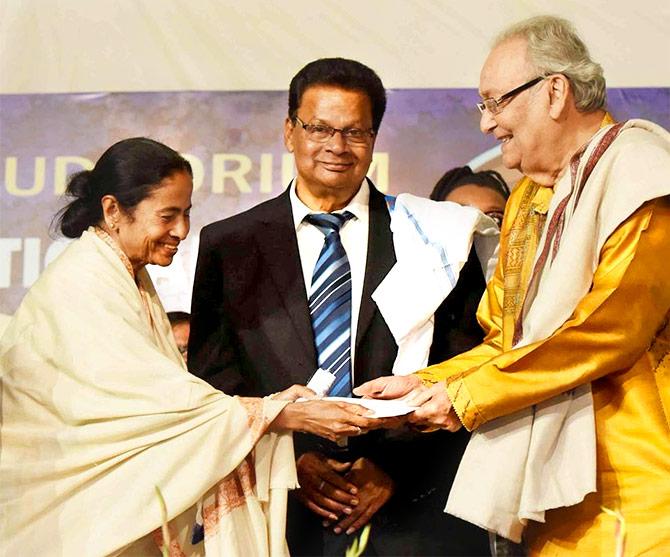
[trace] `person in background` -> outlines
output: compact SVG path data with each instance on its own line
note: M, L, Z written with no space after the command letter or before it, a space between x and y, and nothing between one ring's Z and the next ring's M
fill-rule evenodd
M652 122L640 120L616 123L607 111L604 73L568 20L542 15L513 25L497 38L480 74L480 128L502 143L502 164L525 175L510 197L502 227L500 260L477 314L487 336L484 343L463 354L409 376L378 379L357 389L357 394L393 398L415 391L409 398L421 406L411 418L422 426L474 431L448 499L447 510L517 542L524 538L531 555L614 555L633 555L666 556L670 547L670 279L663 263L670 258L670 133Z
M284 526L287 491L297 484L290 431L303 430L334 439L344 435L355 435L377 425L360 406L315 400L289 404L299 397L313 397L314 392L296 385L264 399L230 397L190 374L177 347L168 321L145 266L149 264L168 266L189 232L192 185L191 165L173 149L147 138L130 138L112 145L91 169L73 175L66 190L72 200L59 215L59 230L73 240L32 286L0 339L0 447L0 555L160 555L162 514L156 487L166 502L171 555L285 556Z
M468 165L463 167L456 167L446 172L438 181L430 195L430 199L437 201L448 201L476 208L491 218L496 224L499 229L503 219L505 207L510 194L509 189L504 179L498 172L491 170L473 172ZM499 247L489 256L484 256L480 262L486 282L493 276L498 259ZM476 311L481 296L480 292L478 297L470 296L466 303L469 307L467 311Z
M187 364L188 360L188 346L190 331L190 314L182 311L173 311L167 312L167 316L172 328L172 331L179 351Z
M494 220L498 227L501 225L507 200L510 194L508 186L500 174L494 170L474 172L467 166L453 168L446 172L435 185L429 197L434 201L448 201L478 209ZM471 348L471 339L476 337L481 330L477 322L463 322L460 327L453 328L450 324L438 320L435 324L435 338L443 338L450 333L452 354L458 354ZM485 289L485 282L476 280L468 290L463 290L459 302L462 306L461 312L465 315L475 314ZM485 280L490 279L497 263L498 249L491 256L480 262L480 267ZM434 354L435 358L447 359L450 355L444 352ZM472 281L472 276L465 274L468 278Z
M399 348L371 295L396 262L388 205L384 196L367 176L386 105L386 93L378 74L358 61L330 57L310 62L295 75L288 90L288 113L284 123L284 143L295 159L297 176L280 195L245 212L209 225L202 230L193 294L189 366L194 373L226 392L258 396L277 391L295 382L307 382L319 366L336 374L330 395L351 396L352 387L391 371ZM376 432L350 440L344 447L324 443L310 435L295 437L299 488L290 499L286 534L293 555L343 555L353 533L369 522L373 526L368 555L479 555L486 552L486 537L480 529L443 513L444 498L467 441L467 433L446 443L446 432L424 435L409 431ZM430 349L441 354L434 362L454 354L452 333L467 325L475 332L466 349L482 340L473 314L462 313L463 290L484 284L476 260L462 271L472 277L458 283L434 318L446 324Z
M454 168L448 171L439 179L430 195L430 199L437 201L450 201L462 205L474 207L480 210L495 221L499 227L502 223L505 206L510 194L509 189L505 181L499 173L493 170L488 170L473 172L468 165Z

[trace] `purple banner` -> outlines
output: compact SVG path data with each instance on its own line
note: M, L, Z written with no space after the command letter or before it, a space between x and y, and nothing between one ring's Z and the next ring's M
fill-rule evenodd
M169 271L151 269L168 309L187 309L199 230L206 223L237 213L280 193L294 173L292 157L285 152L281 135L287 108L286 92L179 92L175 93L124 93L106 94L0 95L0 153L3 166L3 184L0 195L0 313L13 313L28 288L48 263L64 245L48 232L51 219L64 202L60 199L69 174L90 166L109 145L123 138L143 135L159 140L184 153L194 166L196 191L193 198L192 231ZM495 147L495 140L479 133L478 93L473 89L389 90L389 105L376 145L371 177L381 189L396 194L404 191L426 196L438 178L451 167L464 164ZM609 106L616 119L648 118L670 129L670 88L610 89ZM487 166L497 166L495 156Z

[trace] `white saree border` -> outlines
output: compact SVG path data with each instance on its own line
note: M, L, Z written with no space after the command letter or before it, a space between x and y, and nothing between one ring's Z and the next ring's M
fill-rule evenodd
M239 398L248 415L251 435L254 439L255 448L235 470L203 497L204 541L206 555L229 555L233 557L252 555L275 557L289 555L285 539L285 521L288 490L298 486L295 470L292 436L288 434L267 433L262 436L276 412L267 413L267 408L278 403L269 399L260 399Z

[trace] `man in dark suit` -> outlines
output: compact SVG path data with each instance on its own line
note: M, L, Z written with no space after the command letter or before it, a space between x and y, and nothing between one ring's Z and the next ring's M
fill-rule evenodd
M376 73L358 62L336 58L318 60L305 66L292 80L289 92L289 109L284 128L285 145L294 155L298 174L283 194L246 212L203 228L193 294L189 368L227 394L266 395L296 383L306 383L319 366L335 373L338 394L390 371L398 348L371 295L395 262L389 211L384 197L366 177L386 103L385 89ZM476 555L486 553L485 536L475 528L441 512L466 438L401 430L372 432L339 445L326 443L308 435L296 435L297 468L300 485L289 504L287 535L293 555L343 555L353 533L370 521L374 524L368 555ZM479 296L484 288L480 270L470 261L457 288L439 310L437 331L449 330L447 323L472 332L472 345L481 340L473 315L461 316L467 296ZM319 315L321 290L332 279L332 288L323 295L336 300L334 313ZM431 351L441 359L452 354L447 333Z

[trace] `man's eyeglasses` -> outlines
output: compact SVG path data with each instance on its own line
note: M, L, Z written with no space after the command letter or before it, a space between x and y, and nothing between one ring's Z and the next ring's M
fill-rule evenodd
M342 129L333 127L323 124L306 124L298 117L294 115L294 120L298 122L307 133L310 140L321 143L328 141L335 133L339 132L347 143L352 144L368 144L375 135L374 130L370 129L346 128Z
M508 92L496 99L492 98L487 98L478 103L477 102L477 107L482 115L485 110L494 115L499 113L503 109L503 104L522 92L543 80L547 76L539 76Z

